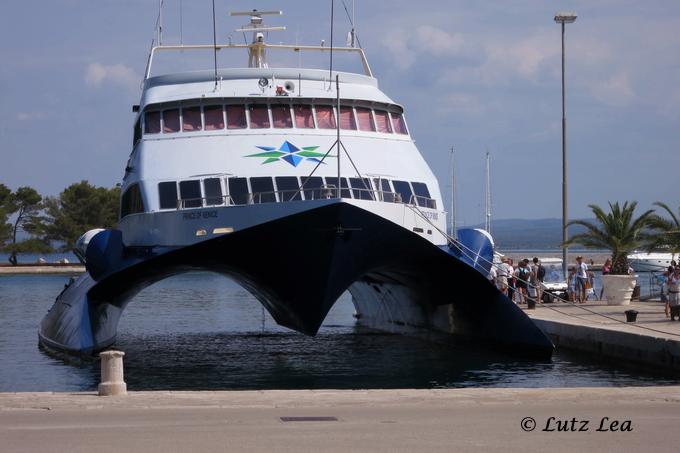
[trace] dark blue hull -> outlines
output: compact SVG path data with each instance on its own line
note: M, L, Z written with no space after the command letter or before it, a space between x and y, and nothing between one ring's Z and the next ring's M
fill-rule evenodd
M108 268L89 266L90 274L85 274L62 294L41 323L40 340L47 346L78 354L89 354L107 347L114 341L119 318L128 301L143 288L168 276L192 270L206 270L222 273L236 280L259 300L279 324L308 335L315 335L332 306L343 292L356 282L373 283L379 293L381 281L407 288L411 299L423 312L432 311L443 305L450 305L451 332L474 340L509 348L519 353L547 357L552 353L553 346L549 340L518 307L504 296L479 272L448 252L414 233L367 211L346 203L339 202L242 230L179 249L164 251L107 246L101 249L112 256Z

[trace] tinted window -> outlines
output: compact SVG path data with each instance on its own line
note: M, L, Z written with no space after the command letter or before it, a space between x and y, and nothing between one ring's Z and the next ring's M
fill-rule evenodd
M229 195L231 199L231 204L242 205L247 204L248 200L249 192L246 178L228 178L228 185Z
M247 123L245 109L244 105L229 105L226 107L227 121L227 129L242 129L247 127Z
M254 177L250 179L251 187L253 195L253 203L259 203L276 202L276 197L275 197L272 179L271 177Z
M430 194L426 184L418 182L412 182L411 184L414 192L416 196L416 200L418 205L424 207L432 208L436 208L435 200L431 200Z
M383 179L375 178L374 180L375 186L380 188L381 192L381 200L388 202L394 202L395 200L394 194L391 187L389 182L387 179Z
M144 212L144 206L140 190L138 184L134 184L126 190L121 199L121 212L120 217L122 218L130 214Z
M295 124L297 128L314 128L314 118L313 120L312 110L310 105L294 105L293 109L295 118Z
M178 132L180 129L179 113L179 109L173 109L171 110L167 110L163 112L163 132L166 133Z
M356 199L373 200L373 196L369 179L363 178L350 178L350 184L353 190L352 191L353 197Z
M354 116L353 107L341 107L340 112L340 128L346 130L356 130L357 128L356 122Z
M387 111L375 110L375 116L377 127L378 132L391 133L392 129Z
M182 207L187 208L192 208L201 207L202 205L200 181L196 180L192 180L190 181L182 181L179 183L180 191L180 195L182 202Z
M359 130L364 131L375 131L376 129L371 110L366 108L362 108L356 107L357 120L358 119Z
M408 182L403 181L399 181L393 180L392 183L394 187L394 191L400 196L401 200L394 200L396 201L400 201L403 203L411 203L412 192Z
M204 192L206 200L206 205L220 205L224 204L224 201L222 191L221 182L219 178L209 178L204 180Z
M208 106L204 107L204 114L205 130L219 130L224 129L224 124L223 109L221 105L216 106Z
M177 188L176 182L162 182L158 184L160 205L160 209L177 209L178 205Z
M133 145L134 146L141 138L141 117L140 117L135 124L134 130Z
M310 178L303 177L301 179L302 187L304 187L304 194L306 200L312 200L319 199L323 198L322 189L320 188L324 185L322 177L308 177Z
M334 110L332 106L328 106L318 105L316 108L316 115L318 127L322 129L335 129L336 127L335 117Z
M347 178L341 178L341 198L351 198L351 194L349 189ZM337 177L326 177L326 184L334 186L335 190L333 190L333 197L337 197L337 190L338 186L337 181Z
M200 107L194 107L190 108L186 108L182 109L182 130L190 132L193 131L198 131L202 130L201 113Z
M160 133L160 112L146 112L145 115L145 122L144 128L146 134L155 134Z
M392 113L391 115L393 128L396 133L401 134L407 135L408 133L404 119L402 114Z
M266 105L249 105L250 119L250 128L256 129L263 128L269 128L270 126L269 116L268 109Z
M279 196L280 201L296 201L301 200L301 194L299 188L297 177L276 177L275 179Z
M273 128L292 128L292 121L291 114L289 106L285 105L272 105L271 107Z

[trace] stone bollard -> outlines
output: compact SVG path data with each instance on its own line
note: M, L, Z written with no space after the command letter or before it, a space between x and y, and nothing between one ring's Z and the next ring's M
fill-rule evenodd
M121 351L111 350L100 353L101 363L101 382L98 387L99 396L108 396L127 395L127 390L126 384L123 379L123 357L125 353Z

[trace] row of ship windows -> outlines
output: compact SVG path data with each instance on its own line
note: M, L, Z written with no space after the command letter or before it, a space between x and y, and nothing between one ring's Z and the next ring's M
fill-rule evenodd
M333 198L337 196L338 177L309 177L281 176L279 177L251 177L207 178L200 180L194 180L162 182L158 184L160 209L165 210L227 205L240 205ZM340 197L396 203L407 203L436 210L436 201L432 199L426 183L374 178L342 178L340 184ZM133 184L123 195L121 202L121 219L129 214L144 212L144 205L138 184Z
M275 128L284 129L288 128L309 129L337 129L337 110L334 106L301 104L287 105L273 105L257 104L251 105L229 104L175 108L159 111L147 111L144 116L144 134L151 134L224 130L225 129L262 129ZM340 129L387 133L408 134L403 114L362 107L341 106L339 116Z

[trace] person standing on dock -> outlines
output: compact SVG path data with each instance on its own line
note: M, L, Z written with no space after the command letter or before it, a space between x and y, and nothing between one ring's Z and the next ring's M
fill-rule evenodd
M676 316L680 322L680 267L675 267L673 273L669 276L668 283L669 291L669 298L670 316L671 322L675 320Z
M542 289L541 284L544 280L545 276L545 269L538 259L538 257L534 257L532 261L534 263L531 267L531 279L530 279L533 289L537 303L541 303L542 299Z
M603 276L608 274L612 272L611 271L612 262L611 258L607 258L605 262L602 267L601 274ZM603 286L600 291L599 300L603 300L604 290L604 286Z
M577 256L576 261L577 262L576 269L576 300L580 303L584 303L586 300L586 285L588 281L588 266L584 262L582 256Z

